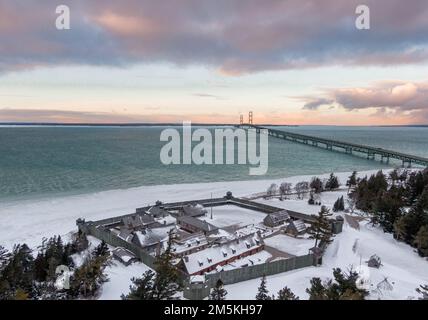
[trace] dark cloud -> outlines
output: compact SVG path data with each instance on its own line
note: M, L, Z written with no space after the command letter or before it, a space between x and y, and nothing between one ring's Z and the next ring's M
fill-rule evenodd
M19 1L0 0L0 71L20 70L41 66L76 64L125 66L137 63L170 62L181 65L200 64L212 66L228 74L238 74L257 71L315 67L323 65L392 65L427 62L428 56L428 7L425 0L366 0L365 4L371 8L371 30L361 31L355 28L355 9L361 0L338 1L334 0L289 0L285 1L271 0L186 0L157 1L153 0L94 0L90 1L78 0L66 1L71 9L71 30L59 31L55 29L55 9L58 3L52 0L39 1L35 0Z
M335 100L325 98L321 98L315 99L310 98L308 102L306 102L303 108L303 109L310 110L315 110L324 105L328 105L333 103L334 101Z

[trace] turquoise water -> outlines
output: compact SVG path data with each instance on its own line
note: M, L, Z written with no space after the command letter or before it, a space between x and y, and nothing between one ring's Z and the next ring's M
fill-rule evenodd
M335 171L364 170L387 167L383 164L356 157L271 138L269 142L269 170L265 176L249 176L247 165L177 165L165 166L160 162L159 153L163 143L159 141L160 132L164 128L156 127L0 127L0 201L38 197L45 197L92 192L115 189L124 189L144 185L173 184L182 183L261 179L324 173ZM327 127L288 127L283 129L309 134L376 146L428 157L428 128Z

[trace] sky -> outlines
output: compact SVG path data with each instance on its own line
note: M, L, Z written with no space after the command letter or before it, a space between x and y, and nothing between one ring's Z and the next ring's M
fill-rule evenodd
M343 125L387 125L428 124L428 8L426 0L291 0L121 0L62 1L44 0L0 0L0 122L49 122L82 123L170 122L237 123L240 115L253 111L255 123ZM362 3L370 9L370 28L362 31L356 27L356 8ZM66 4L70 10L70 30L56 29L57 5Z

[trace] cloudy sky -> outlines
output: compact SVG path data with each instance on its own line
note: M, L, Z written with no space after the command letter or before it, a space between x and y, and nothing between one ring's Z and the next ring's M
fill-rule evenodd
M0 121L105 122L180 122L184 120L215 123L237 122L240 114L252 110L258 123L361 125L386 124L428 124L428 6L426 0L218 0L77 0L73 1L31 0L0 0ZM56 6L67 4L71 12L71 30L56 30ZM359 30L355 27L356 7L365 3L370 9L370 30Z

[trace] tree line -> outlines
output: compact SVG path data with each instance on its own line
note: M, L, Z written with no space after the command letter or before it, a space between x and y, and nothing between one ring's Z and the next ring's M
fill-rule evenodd
M392 233L395 239L402 241L416 248L419 254L424 257L428 257L428 169L420 171L394 170L387 176L382 171L378 171L376 174L356 180L350 191L349 197L355 204L356 208L369 214L372 225L379 225L386 233Z
M0 300L48 300L90 298L96 296L101 286L108 279L104 271L111 255L105 242L101 242L97 247L88 253L80 266L76 266L71 256L82 252L88 249L88 241L85 234L78 232L70 243L64 243L60 236L56 236L43 240L42 244L34 251L26 244L16 244L10 252L4 248L0 246ZM63 266L70 270L71 274L62 276L69 277L69 288L60 287L56 282L60 275L59 270Z

